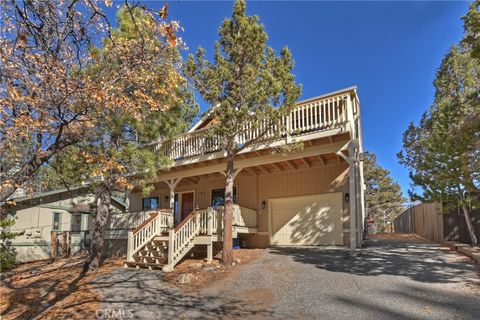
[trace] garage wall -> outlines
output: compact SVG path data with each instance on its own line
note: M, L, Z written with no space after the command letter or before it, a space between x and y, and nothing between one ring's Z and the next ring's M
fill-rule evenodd
M260 175L258 188L259 192L259 203L265 200L266 206L265 210L260 210L258 218L259 230L262 234L252 238L252 246L258 246L263 247L267 246L269 241L268 228L268 199L306 195L310 195L334 192L348 192L348 164L343 162L341 163L327 166L287 172L270 174L271 175ZM348 229L349 209L348 203L343 203L343 227ZM344 238L344 243L347 243L348 236Z

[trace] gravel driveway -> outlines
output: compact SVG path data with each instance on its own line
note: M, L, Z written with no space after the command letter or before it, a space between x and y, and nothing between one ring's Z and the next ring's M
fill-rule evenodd
M99 280L100 292L104 295L106 308L131 308L136 319L164 319L193 318L198 319L231 318L325 319L480 319L480 299L479 268L457 254L443 251L437 245L412 239L374 239L368 241L368 247L355 257L350 257L347 249L326 247L270 248L256 261L240 267L232 276L205 289L201 293L185 294L161 281L161 272L124 269Z

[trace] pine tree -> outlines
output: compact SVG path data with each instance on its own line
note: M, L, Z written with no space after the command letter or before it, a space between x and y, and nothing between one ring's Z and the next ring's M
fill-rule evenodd
M471 56L480 60L480 0L474 0L470 5L467 14L463 17L464 23L465 36L463 42L463 44L471 48Z
M0 217L0 271L3 271L13 266L16 260L16 255L14 251L10 246L11 245L7 242L12 239L18 236L23 234L25 232L12 232L8 230L8 229L15 224L15 220L5 217Z
M365 198L367 211L367 215L373 218L379 229L385 230L386 227L384 219L385 217L390 221L400 212L403 210L404 197L403 199L400 185L392 179L388 170L378 165L376 155L371 152L365 152L364 165L364 178L366 187L365 194Z
M478 117L480 84L480 61L471 56L471 46L453 46L444 58L434 80L435 92L434 103L422 117L418 126L410 124L403 137L404 150L398 154L399 161L410 170L410 176L415 186L421 190L411 190L411 198L426 201L444 201L448 203L460 203L465 217L466 224L473 244L477 242L470 216L470 207L474 199L473 195L479 192L480 182L480 122Z
M237 0L234 5L232 17L224 20L219 30L219 41L215 41L213 62L206 61L205 50L200 47L196 53L196 59L190 54L184 71L192 80L203 98L211 107L208 113L219 125L211 126L211 134L219 137L226 155L226 177L222 263L227 266L231 265L232 257L233 180L235 175L234 160L236 154L246 147L266 138L273 126L281 127L281 117L289 112L300 95L301 87L296 85L292 71L294 65L290 51L285 46L281 51L280 57L276 56L275 51L266 45L267 35L257 16L247 16L245 0ZM243 144L237 143L239 136L244 136L248 124L254 129L261 131L258 137L250 138Z

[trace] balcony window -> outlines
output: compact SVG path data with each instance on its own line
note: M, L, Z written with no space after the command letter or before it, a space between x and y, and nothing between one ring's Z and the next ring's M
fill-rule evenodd
M223 206L225 202L225 188L220 188L216 189L212 189L211 194L211 206L214 207ZM233 203L236 204L237 202L237 189L234 185L233 190Z
M142 205L142 211L150 210L159 209L160 206L159 197L150 197L146 198L143 198Z

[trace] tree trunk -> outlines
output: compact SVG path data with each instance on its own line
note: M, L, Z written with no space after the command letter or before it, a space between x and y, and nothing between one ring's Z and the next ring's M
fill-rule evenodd
M477 238L475 234L475 232L470 216L470 212L468 207L467 204L462 204L462 208L463 210L467 228L469 233L472 244L477 244Z
M222 263L223 265L228 267L232 265L233 259L232 221L233 219L233 190L234 168L234 155L232 150L227 150L227 160L226 181L225 192L224 215L223 219L224 223L223 238Z
M104 249L104 242L105 228L107 221L109 213L110 208L111 198L113 183L107 181L103 186L99 197L94 227L90 249L89 255L85 263L84 268L85 271L89 270L93 270L97 269L100 265Z

